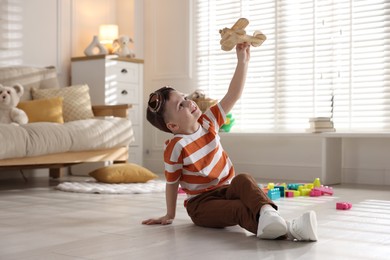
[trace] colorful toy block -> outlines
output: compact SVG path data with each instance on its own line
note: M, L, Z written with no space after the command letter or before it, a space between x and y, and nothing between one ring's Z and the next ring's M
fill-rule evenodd
M314 187L321 187L321 183L319 178L316 178L313 183Z
M292 192L293 196L293 197L297 197L301 196L301 195L300 191L292 190L286 190L285 193L289 192L290 195Z
M285 197L287 198L291 198L294 197L294 192L292 191L288 191L288 189L285 193Z
M347 202L337 202L336 205L336 209L339 210L348 210L352 208L352 204Z
M268 183L267 188L270 189L274 189L275 188L275 184L273 183Z
M313 183L292 183L288 184L284 183L275 183L271 182L267 184L260 184L258 185L269 198L273 200L278 199L282 197L293 198L291 197L306 196L317 197L325 195L333 195L334 192L332 187L321 185L320 179L316 178Z
M271 200L275 200L280 198L280 190L277 188L273 188L275 189L269 189L267 193L267 195Z
M333 195L334 191L333 193L333 188L331 187L326 186L323 186L319 187L313 188L313 190L316 190L321 192L323 196L324 195Z
M280 193L280 197L285 197L285 187L283 186L275 186L275 188L279 189Z
M322 195L322 192L318 190L314 190L314 189L310 191L309 195L312 197L317 197Z
M307 189L311 189L310 190L314 188L314 184L310 183L306 184L303 186Z
M309 196L310 191L312 190L311 188L307 188L307 186L305 185L301 186L298 187L298 191L299 191L301 196Z
M299 183L290 183L292 184L288 184L287 187L288 190L298 190L300 186L303 186L303 184Z
M300 190L299 190L301 194L301 196L309 196L310 194L311 189L304 188Z

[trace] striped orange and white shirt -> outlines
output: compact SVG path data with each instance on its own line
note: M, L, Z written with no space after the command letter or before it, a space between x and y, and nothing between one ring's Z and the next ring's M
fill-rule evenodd
M225 123L226 115L219 103L205 112L198 120L201 126L195 133L189 135L177 134L171 139L166 141L164 151L165 175L168 184L179 182L181 187L188 194L188 199L202 193L230 183L235 174L232 163L220 142L220 137L218 134L219 128Z

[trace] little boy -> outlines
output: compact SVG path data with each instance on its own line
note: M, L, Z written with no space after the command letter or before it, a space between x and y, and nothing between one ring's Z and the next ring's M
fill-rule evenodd
M147 118L150 123L161 130L173 134L173 138L165 143L164 156L166 183L166 196L167 212L163 217L148 219L141 223L148 225L155 224L170 225L175 217L177 196L179 184L186 193L185 207L194 224L205 227L220 228L237 225L255 234L262 239L273 239L288 238L303 241L317 241L317 226L316 215L314 211L310 211L291 221L284 220L277 211L277 207L258 186L255 180L248 174L239 174L235 176L235 171L232 163L222 147L218 133L219 129L225 122L226 116L240 97L244 87L250 55L250 47L246 42L236 46L237 62L236 69L226 94L220 102L202 114L195 102L187 99L185 95L168 86L161 88L150 95L147 111Z

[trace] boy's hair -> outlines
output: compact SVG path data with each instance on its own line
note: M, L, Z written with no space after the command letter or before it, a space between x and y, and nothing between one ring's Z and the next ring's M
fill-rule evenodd
M147 112L146 116L148 121L154 126L159 129L165 132L172 133L168 128L166 125L164 118L165 107L165 103L169 100L170 93L176 89L171 88L173 87L167 86L165 86L150 94L148 103Z

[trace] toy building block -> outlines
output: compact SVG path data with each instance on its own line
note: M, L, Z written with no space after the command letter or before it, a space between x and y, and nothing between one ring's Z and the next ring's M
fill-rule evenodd
M314 188L314 184L312 183L306 183L308 184L304 184L304 186L306 189L310 189L310 190Z
M300 191L292 190L285 190L286 197L287 197L287 193L290 193L288 194L292 197L296 197L302 196L301 195ZM292 193L292 196L291 195Z
M267 188L270 189L274 189L275 188L275 184L273 183L268 183Z
M271 200L275 200L280 199L280 195L277 193L278 194L272 193L270 194L268 194L268 196Z
M315 197L322 196L322 192L318 190L313 190L315 189L311 190L309 194L311 197Z
M258 186L266 195L268 192L268 190L267 185L259 183Z
M288 190L298 190L300 186L303 186L303 184L299 183L290 183L292 184L288 184L287 187Z
M337 202L336 205L336 209L339 210L348 210L352 208L352 204L347 202Z
M245 29L249 22L246 18L241 18L230 28L225 28L220 30L219 32L221 36L220 45L221 43L221 49L225 51L229 51L233 49L237 44L246 42L250 43L253 47L257 47L261 45L266 39L265 35L259 31L254 32L253 36L246 35Z
M316 190L321 192L323 196L324 195L333 195L334 191L333 193L333 188L331 187L321 185L323 186L319 187L313 188L313 190Z
M273 187L279 189L280 195L280 197L285 197L285 187L283 186L277 186Z
M303 188L299 190L301 194L301 196L309 196L310 194L311 189Z
M321 187L321 183L319 178L316 178L313 183L314 187Z
M286 198L290 198L294 197L294 193L295 192L291 191L286 190L285 192L285 196Z
M298 197L301 196L301 192L299 191L293 190L294 196L294 197Z
M277 188L273 188L275 189L269 189L267 193L267 195L271 200L275 200L280 198L280 190Z

